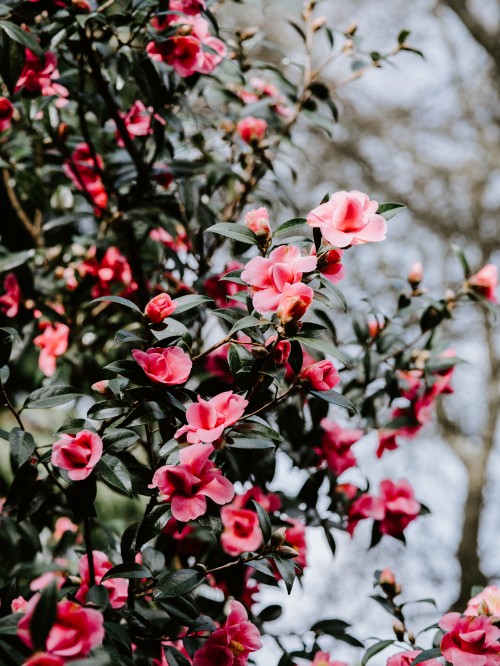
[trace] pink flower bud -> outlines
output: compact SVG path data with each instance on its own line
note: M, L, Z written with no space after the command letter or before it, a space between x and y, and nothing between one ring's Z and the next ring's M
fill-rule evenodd
M146 306L145 311L146 316L150 319L150 321L156 324L160 323L174 312L176 308L176 303L172 301L171 297L167 293L162 293L152 298Z
M289 357L291 350L291 343L287 340L280 340L276 345L274 349L274 359L277 365L284 365L287 361ZM266 348L272 347L275 341L277 336L272 336L268 338L265 344Z
M247 116L238 122L236 126L236 130L243 141L249 144L259 142L264 138L267 128L267 123L264 119L256 118L252 116Z
M407 280L414 290L421 283L423 279L423 267L421 262L418 261L413 264L407 277Z
M300 320L304 316L311 304L314 296L314 292L311 288L301 282L293 284L285 284L279 301L277 312L277 316L283 324L287 324L291 322Z
M498 286L498 270L496 266L492 264L487 264L479 271L468 279L468 284L471 289L488 300L495 303L497 302L495 291Z
M299 378L302 382L307 384L313 389L317 391L327 391L332 389L340 383L340 377L332 361L327 360L323 360L316 363L309 365L302 369Z
M254 232L257 236L266 238L271 235L271 230L269 222L268 213L267 209L264 207L250 210L244 217L244 222L247 228Z
M109 393L109 380L100 380L91 385L91 389L96 392L103 395Z

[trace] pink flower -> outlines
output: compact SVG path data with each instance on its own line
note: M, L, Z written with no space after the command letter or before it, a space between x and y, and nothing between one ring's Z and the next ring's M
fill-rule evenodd
M274 360L277 365L282 365L286 364L290 355L291 351L291 343L287 340L280 340L274 347ZM265 345L266 348L273 346L276 340L277 336L271 336L266 340Z
M214 299L215 304L218 308L233 307L237 307L241 308L243 306L237 301L231 300L231 296L242 291L241 286L233 282L219 279L229 272L241 269L243 266L240 262L234 261L230 261L225 267L224 271L220 274L206 279L204 283L204 290L206 295Z
M267 122L263 119L257 118L252 116L248 116L238 121L236 125L236 130L242 140L249 144L258 143L264 139L267 128Z
M4 97L0 97L0 132L7 130L11 125L11 120L14 112L14 108L9 99Z
M11 609L13 613L24 612L26 612L28 607L28 602L24 597L20 596L19 596L12 600L11 605Z
M140 100L135 100L127 113L122 115L126 128L131 138L138 137L143 137L151 134L152 130L151 123L154 112L153 107L145 107L144 103ZM124 144L122 137L117 130L117 146L123 146Z
M486 587L480 592L469 600L464 615L469 616L476 616L483 615L492 616L492 621L496 622L500 620L500 588L493 585L491 585Z
M344 662L331 659L330 654L326 652L320 651L315 654L315 656L311 666L349 666Z
M214 442L220 438L225 428L235 424L240 419L249 402L231 391L226 391L208 400L204 400L198 395L198 402L188 406L186 413L187 425L181 427L175 434L176 439L186 434L187 442L193 444Z
M257 236L266 238L271 235L271 228L269 222L268 212L265 206L257 209L253 209L247 212L244 218L244 222L247 228L254 232Z
M23 666L64 666L65 660L61 657L55 656L45 652L41 653L39 652L31 656L27 661L23 662Z
M171 347L163 348L149 348L146 352L139 350L132 350L132 355L150 379L156 382L169 385L175 385L184 383L188 378L192 368L192 362L188 354L179 347Z
M63 434L60 439L53 445L51 461L52 465L68 471L68 475L71 480L76 481L82 480L88 477L102 456L103 448L103 443L101 437L96 433L86 430L82 430L77 435Z
M356 459L350 448L363 436L364 432L360 429L344 429L341 425L332 422L325 418L319 423L324 432L322 439L322 448L318 451L319 455L327 461L328 466L337 477L347 469L356 465Z
M365 519L372 518L376 520L381 520L384 516L384 508L380 498L372 496L367 493L364 493L356 497L349 508L347 518L347 532L352 536L359 522Z
M281 508L281 499L276 493L265 493L260 486L252 486L242 495L237 495L231 505L240 508L245 508L250 505L250 501L253 500L257 501L269 513L273 513Z
M170 0L169 7L170 11L178 11L188 15L198 15L201 11L206 9L206 5L205 0Z
M151 239L177 252L184 251L188 251L190 248L190 243L186 231L182 225L176 225L175 230L176 230L176 234L175 238L161 226L151 230L150 235Z
M272 251L268 257L255 257L248 262L241 275L241 279L251 287L253 294L253 306L260 312L275 312L278 308L285 285L299 283L305 273L312 271L316 268L317 261L315 256L301 256L300 248L293 246L281 246Z
M210 444L195 444L182 449L179 455L181 464L175 465L166 465L158 469L155 473L150 488L158 488L163 501L170 502L173 517L182 522L193 520L205 514L207 507L207 497L220 505L230 502L234 495L234 488L230 481L223 476L221 471L209 458L215 448Z
M121 253L117 247L113 246L108 247L100 260L96 256L96 247L94 246L89 249L87 257L83 263L78 267L78 271L81 277L90 276L97 280L90 291L93 298L111 294L113 285L118 284L124 287L122 293L126 294L136 290L136 285L133 280L131 268L125 257Z
M496 266L492 264L486 264L480 271L469 278L468 283L472 290L478 293L488 300L495 303L497 302L495 291L498 286L498 270Z
M411 666L412 661L423 651L419 650L412 650L410 651L405 651L399 652L395 654L388 658L387 662L387 666ZM431 660L426 660L421 663L427 666L442 666L440 661L436 659L429 659Z
M408 275L407 280L414 290L416 289L423 280L423 267L421 262L417 261L411 267Z
M70 328L68 326L59 322L43 324L44 329L42 333L33 339L34 345L40 348L39 365L41 371L48 377L52 376L56 370L56 358L63 355L67 351Z
M340 380L340 377L332 361L327 360L323 360L307 366L300 371L299 378L300 380L311 388L317 391L329 391L339 384Z
M380 430L378 433L379 442L378 447L376 453L376 458L381 458L385 451L395 450L398 448L398 444L396 438L399 435L398 431L390 430Z
M193 666L247 666L249 654L258 650L262 647L258 629L248 621L248 615L242 604L232 600L228 617L224 625L210 635L203 646L194 654Z
M57 614L46 640L46 653L56 657L60 657L64 662L86 657L90 651L101 644L104 638L103 617L100 612L94 609L84 608L78 604L70 601L60 601L57 605ZM33 648L30 630L31 618L41 595L37 594L28 602L28 610L18 623L18 636L29 648Z
M75 533L78 532L78 526L74 523L66 516L62 516L57 519L55 523L53 535L55 540L59 541L63 536L67 532Z
M276 313L279 320L285 325L292 322L300 320L304 316L311 304L314 296L314 290L302 283L297 283L293 284L285 284L279 300L279 304Z
M384 515L379 524L380 533L393 536L397 536L401 535L410 522L416 519L420 512L421 506L419 502L415 500L413 488L405 479L398 482L394 482L390 480L385 480L380 483L380 498L383 505Z
M152 298L146 306L145 311L146 316L155 324L160 323L174 312L176 308L176 303L173 302L170 296L166 293L162 293Z
M323 252L319 255L317 267L319 272L330 281L335 284L341 281L345 276L345 270L342 261L343 250L339 249L331 249ZM316 249L313 245L310 255L316 256Z
M3 285L4 284L5 293L0 296L0 310L8 317L15 317L18 312L21 299L21 291L16 277L14 273L10 272L6 274Z
M97 585L102 584L107 590L111 607L115 609L123 607L127 601L129 581L122 578L114 578L106 580L101 583L103 577L113 566L107 555L101 551L93 550L93 559L95 575L95 581ZM85 603L87 594L91 584L87 555L85 554L80 559L78 569L82 582L75 596L78 601Z
M320 205L311 211L307 217L307 223L314 228L320 228L323 236L332 245L343 248L355 244L385 240L387 228L386 221L381 215L376 214L378 203L359 191L353 190L349 192L343 191L335 193L328 202Z
M223 550L230 555L235 556L248 551L256 551L262 543L262 534L260 529L258 517L256 512L248 509L240 509L231 504L222 508L221 512L222 522L224 530L221 536L221 545Z
M103 170L104 166L101 155L96 154L95 159L89 147L86 143L81 143L77 145L70 158L64 163L63 168L67 177L71 179L76 188L80 191L86 191L92 200L95 206L95 212L99 215L102 209L105 209L108 203L108 197L99 172Z
M16 93L23 89L34 95L50 96L56 95L62 98L68 97L68 92L66 88L53 82L59 78L59 72L57 68L57 57L55 53L48 51L45 53L42 60L29 49L25 48L25 64L16 85L14 92Z
M286 526L286 534L285 536L287 544L297 551L299 555L293 560L303 568L307 567L307 559L306 555L307 549L305 525L300 520L287 517L286 521L292 525L290 526Z
M440 648L444 658L454 666L498 666L500 662L500 629L492 624L491 619L485 616L475 618L463 617L458 613L447 613L439 620L439 627L446 632L442 639Z
M65 582L67 578L67 574L63 571L47 571L31 581L30 586L31 591L38 591L42 590L53 582L56 584L57 589L61 588ZM58 564L62 564L59 560Z

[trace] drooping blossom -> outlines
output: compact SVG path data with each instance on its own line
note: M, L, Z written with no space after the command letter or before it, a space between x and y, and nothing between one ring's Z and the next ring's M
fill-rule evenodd
M496 622L500 621L500 588L494 585L491 585L486 587L468 601L466 610L463 612L467 616L475 616L484 615L491 616L493 621Z
M51 96L54 95L59 97L64 104L64 98L68 97L68 90L64 87L56 82L60 76L57 66L57 57L55 53L48 51L43 54L42 59L35 54L30 49L26 48L24 66L15 87L14 93L24 90L33 95Z
M342 280L345 276L345 269L342 263L343 250L334 248L320 253L320 254L317 260L317 270L332 283L336 284ZM316 249L314 245L313 246L310 254L317 257Z
M316 391L328 391L332 389L340 383L340 376L332 361L326 360L322 360L302 368L298 379L304 384Z
M86 192L93 202L96 215L100 215L103 209L105 209L108 203L108 196L101 177L100 172L105 167L101 156L97 154L94 155L87 143L79 143L71 155L70 159L66 160L63 166L66 176L71 179L75 187L80 191Z
M192 362L188 354L179 347L171 347L163 348L160 347L156 348L151 348L145 351L139 350L132 350L132 355L137 362L152 381L169 385L174 385L181 384L187 381L192 368Z
M222 273L206 279L204 282L204 291L206 295L214 299L215 304L218 308L235 307L241 308L242 304L235 300L231 300L231 297L243 290L240 284L226 280L220 280L228 273L243 268L242 263L235 261L230 261L225 267Z
M500 629L492 624L492 619L486 616L472 617L462 616L458 613L447 613L439 620L439 627L445 632L440 645L442 656L454 666L498 666L500 662Z
M151 322L157 324L162 322L166 318L173 314L176 308L176 304L167 293L161 293L151 299L146 306L145 313Z
M315 655L313 662L312 660L311 666L349 666L344 662L332 659L329 653L321 651L318 651Z
M242 281L249 285L253 294L253 304L256 310L263 313L268 312L276 312L280 303L281 296L286 285L291 285L300 282L305 273L315 270L317 263L316 256L302 256L299 247L291 246L281 246L273 250L267 258L258 256L252 259L247 263L241 275Z
M65 324L58 322L51 323L43 322L38 325L44 330L41 334L34 338L33 344L40 348L39 363L40 370L48 377L52 376L56 370L56 358L62 356L67 351L69 338L70 328Z
M6 130L11 127L11 122L14 111L14 107L8 98L4 97L0 97L0 133Z
M246 227L252 231L259 237L268 238L271 234L271 228L269 222L268 210L264 207L256 209L253 209L247 212L244 217L244 223Z
M100 582L104 576L113 566L107 555L103 551L93 550L93 560L95 576L95 584L104 586L108 592L110 605L115 609L123 607L127 601L129 581L122 578L113 578ZM88 592L92 584L90 577L89 565L87 553L80 558L78 569L81 580L80 586L75 596L78 601L85 603Z
M328 242L337 247L343 248L355 244L385 240L387 229L387 225L384 217L376 213L378 206L377 202L369 199L367 195L356 190L350 192L342 191L335 193L328 202L321 204L310 212L307 217L307 222L311 227L320 229L323 236Z
M363 436L364 432L360 429L347 429L325 418L320 421L321 428L324 430L321 442L321 448L316 451L322 459L326 460L328 466L337 477L347 469L356 465L356 457L350 448Z
M382 534L387 534L393 536L397 536L401 535L410 522L416 519L420 512L421 508L421 504L415 499L413 489L409 483L405 480L394 482L390 480L385 480L380 483L380 498L385 516L379 520L379 529Z
M421 654L422 650L411 650L409 651L405 651L399 652L395 654L388 658L387 662L387 666L410 666L417 656ZM420 662L425 666L442 666L440 661L436 659L430 659Z
M471 289L493 303L497 303L496 293L495 293L498 286L498 268L493 264L487 264L475 274L468 279L468 284Z
M187 424L178 429L175 434L175 438L185 438L190 444L207 443L212 443L220 438L225 428L235 424L241 417L248 404L247 400L231 391L226 391L206 401L198 395L198 402L190 405L186 411Z
M221 537L221 545L223 550L231 556L236 556L248 551L256 551L262 543L262 534L260 529L258 516L256 512L249 509L241 509L232 505L226 505L221 511L223 530Z
M74 481L79 481L88 477L102 456L103 448L103 442L101 438L97 433L87 430L83 430L74 435L68 434L63 434L60 439L53 445L51 461L52 465L68 471L69 478Z
M7 317L11 318L16 316L18 312L21 299L21 291L16 277L14 273L10 272L5 275L3 284L5 291L0 297L0 309Z
M57 605L56 617L46 639L45 651L52 656L68 661L87 657L91 650L101 645L104 638L104 619L101 613L95 609L85 608L72 601L60 601ZM33 648L30 627L34 610L40 598L38 593L28 603L28 607L26 612L19 622L17 631L19 637L29 648Z
M221 471L209 458L215 448L210 444L195 444L182 449L179 454L180 464L162 466L155 472L150 488L158 488L162 500L171 503L171 509L173 517L182 522L193 520L205 514L207 507L207 497L220 505L226 504L231 501L234 495L234 489L232 483L222 475Z
M236 123L236 130L241 139L248 144L258 143L264 139L267 129L267 122L263 119L252 116L247 116Z
M193 666L241 666L247 666L250 653L259 650L262 646L258 629L248 620L248 615L243 605L237 601L232 601L227 619L223 626L212 633L208 638L202 648L196 651L193 661Z

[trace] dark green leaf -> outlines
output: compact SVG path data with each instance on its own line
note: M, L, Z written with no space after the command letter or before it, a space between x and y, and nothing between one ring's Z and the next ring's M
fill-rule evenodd
M164 503L155 507L145 516L140 525L136 540L136 546L138 550L143 544L160 534L172 516L169 504Z
M91 305L98 302L112 302L129 308L142 315L141 311L137 305L128 299L119 296L109 295L105 296L99 297L90 302L90 306Z
M57 586L53 580L42 592L40 597L33 611L30 623L30 631L33 647L37 650L45 650L46 639L55 621L57 612Z
M238 224L232 223L217 223L206 230L205 233L210 232L230 238L246 244L259 245L259 242L255 234L248 228Z
M258 617L261 621L268 622L273 621L281 617L283 610L281 606L277 605L271 605L263 609L262 609L258 615Z
M325 354L333 356L345 364L347 362L345 358L335 345L326 340L317 337L309 338L295 334L292 339L297 341L304 345L322 352Z
M189 310L193 308L197 308L201 305L206 303L213 302L213 299L207 296L196 294L190 295L182 296L173 300L176 305L174 313L176 316L181 313Z
M350 400L341 394L333 390L327 391L322 391L310 390L309 393L317 397L330 403L344 408L352 415L357 413L356 407L354 405Z
M35 450L35 442L31 433L26 432L20 428L16 427L10 432L9 439L11 450L11 454L16 468L18 468L30 459Z
M282 577L286 587L288 594L290 594L296 577L295 570L295 565L293 559L284 559L276 555L274 559L277 568Z
M154 596L163 596L168 598L183 595L191 591L200 585L205 579L205 575L200 571L193 569L183 569L169 573L158 581Z
M273 238L287 233L288 232L303 227L307 224L307 220L304 218L294 218L285 222L278 226L278 227L273 234Z
M373 645L368 648L364 654L361 662L361 666L365 666L368 661L374 656L395 642L391 639L385 640L379 641Z
M82 392L70 386L64 385L51 386L43 387L34 391L29 395L24 404L24 409L41 409L59 406L82 396Z
M345 630L351 625L343 620L337 619L325 619L327 620L322 620L316 623L311 627L311 631L315 632L318 635L323 634L327 634L335 637L340 634L345 633Z
M380 204L377 210L377 214L381 215L387 220L391 219L395 215L407 206L403 204L397 203L393 203L389 202L391 203L386 203Z
M114 456L108 454L104 454L96 467L96 470L99 477L109 485L115 489L120 491L130 496L132 495L132 484L129 472L123 462Z
M37 40L32 33L28 32L12 22L3 20L5 21L0 21L0 28L14 41L29 49L38 56L42 58L44 57L44 53Z
M423 651L411 662L410 666L418 666L416 665L425 661L438 658L442 656L440 648L431 648Z
M131 410L131 406L129 402L113 399L99 401L90 407L87 413L87 417L94 420L103 420L125 415Z
M151 578L152 575L148 568L141 564L130 562L124 562L113 567L102 577L101 582L105 581L105 580L114 578L135 579Z
M257 501L253 500L252 501L258 516L260 528L263 536L264 543L266 543L270 540L272 532L272 526L267 512Z

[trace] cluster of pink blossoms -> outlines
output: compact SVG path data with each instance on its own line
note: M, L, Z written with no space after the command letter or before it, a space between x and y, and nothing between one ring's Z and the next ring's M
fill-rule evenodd
M58 63L56 54L52 52L48 51L44 53L42 58L39 57L29 49L25 48L25 60L23 69L16 84L15 92L25 91L31 95L56 96L60 98L56 104L58 106L64 105L69 94L67 89L56 82L60 76L57 66Z

